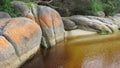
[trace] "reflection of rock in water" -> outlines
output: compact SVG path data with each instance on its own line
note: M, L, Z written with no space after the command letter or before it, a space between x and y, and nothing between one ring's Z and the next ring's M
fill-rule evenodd
M100 55L102 56L96 56L93 58L89 58L89 57L84 59L83 63L81 67L82 68L104 68L102 67L104 63L104 55Z
M58 44L58 46L56 46L49 50L45 52L43 50L44 54L45 55L40 55L40 54L38 55L33 59L29 62L22 66L24 67L21 68L119 68L120 66L120 57L119 59L120 55L120 41L119 43L120 38L119 36L120 32L118 33L117 33L109 35L97 35L97 34L85 36L80 36L68 38L65 42Z

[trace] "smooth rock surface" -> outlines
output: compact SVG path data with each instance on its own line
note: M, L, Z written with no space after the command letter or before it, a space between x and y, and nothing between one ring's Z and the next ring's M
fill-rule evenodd
M116 22L109 17L104 17L106 18L101 17L91 16L85 16L88 18L92 20L98 20L105 24L107 27L111 29L113 33L118 32L119 26L116 24L114 23Z
M76 26L75 22L72 21L68 18L70 17L62 17L63 23L64 25L64 29L67 31L73 30L77 28L77 24Z
M59 14L57 11L49 7L45 6L39 6L31 3L31 6L27 6L27 3L22 2L18 1L15 1L11 2L11 3L13 7L16 11L20 10L20 11L23 15L24 16L31 19L40 25L41 28L43 33L42 36L42 44L40 44L44 46L42 47L48 48L54 46L55 46L55 44L63 40L64 40L64 28L61 16Z
M68 18L73 21L73 23L74 21L77 26L78 24L78 28L81 29L86 30L93 31L97 32L101 34L110 34L116 32L118 32L118 27L115 23L114 25L114 22L107 18L102 18L104 19L97 17L91 16L85 17L87 16L75 15Z
M5 27L3 31L5 32L3 32L4 36L6 36L10 41L11 39L14 47L15 47L16 51L18 54L18 56L22 56L24 54L28 51L37 46L40 46L41 35L42 35L41 31L39 27L36 23L29 19L25 18L21 18L17 19L19 18L15 18L9 21L9 22Z
M116 24L120 30L120 17L119 16L115 16L110 18L114 21L114 24Z
M53 9L49 7L43 6L39 6L39 11L38 9L39 13L38 11L39 17L39 19L40 23L39 23L42 29L43 33L43 38L46 39L42 42L45 42L43 44L46 48L54 46L55 44L62 40L64 40L64 28L62 20L59 14ZM44 44L47 43L46 45Z
M16 54L14 47L12 45L5 37L1 36L0 37L0 68L13 68L17 67L17 66L20 62Z
M4 37L5 37L5 41L3 37L2 40L0 36L0 41L1 39L0 43L1 41L0 46L0 61L1 59L0 64L0 68L2 65L5 66L1 68L14 68L18 67L33 55L37 52L40 47L41 40L42 34L40 27L33 21L27 18L24 18L20 17L22 18L18 18L4 19L0 19L0 35ZM2 48L6 48L5 50ZM12 62L13 60L13 64ZM6 59L3 59L4 58ZM16 59L17 58L19 59Z

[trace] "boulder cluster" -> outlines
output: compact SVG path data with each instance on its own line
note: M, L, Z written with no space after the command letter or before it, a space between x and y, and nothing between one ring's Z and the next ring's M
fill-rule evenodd
M49 7L45 6L41 6L31 3L28 7L27 3L26 3L19 1L12 1L14 2L11 2L12 9L13 7L16 12L20 12L25 17L11 18L9 14L4 12L0 12L0 67L3 68L16 68L20 66L22 64L39 50L41 46L45 48L50 48L54 46L61 41L63 41L65 38L65 33L66 31L70 31L78 29L82 29L87 31L96 32L103 34L109 34L114 33L119 31L120 27L120 16L119 14L112 17L102 17L88 16L76 15L68 17L61 17L57 11Z
M62 17L64 25L65 30L68 30L81 29L89 31L94 31L100 34L111 34L119 31L120 27L120 17L117 15L116 15L112 17L103 17L89 16L75 15L74 16L66 17Z

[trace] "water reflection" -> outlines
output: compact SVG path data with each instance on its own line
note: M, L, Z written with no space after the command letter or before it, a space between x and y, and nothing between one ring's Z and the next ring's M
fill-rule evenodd
M119 38L120 33L115 33L117 34L107 35L95 35L83 36L67 38L67 41L63 42L59 44L55 47L51 49L45 50L41 50L39 54L36 55L36 57L21 67L22 68L120 68L120 37Z
M82 64L82 68L104 68L102 67L104 63L104 57L102 56L97 56L93 58L89 58L89 57L85 59L84 60Z

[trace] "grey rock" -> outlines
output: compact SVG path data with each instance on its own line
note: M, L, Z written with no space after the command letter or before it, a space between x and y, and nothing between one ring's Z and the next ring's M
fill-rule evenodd
M84 16L78 15L74 15L76 16L71 16L70 19L75 22L78 26L78 28L86 30L95 31L96 31L102 34L107 34L112 33L112 31L107 25L107 24L102 22L98 20L92 19L90 19Z
M62 17L63 22L64 26L64 28L66 31L73 30L77 28L77 26L74 22L69 19L69 17Z
M0 68L16 68L19 66L17 65L21 63L20 62L18 56L16 54L14 47L12 45L5 37L1 36L0 37Z
M64 28L63 23L61 17L58 12L51 8L46 6L39 6L38 12L39 16L40 17L38 17L40 22L39 23L40 27L41 26L43 34L43 43L42 41L43 44L42 45L47 48L54 46L59 42L63 40L64 40Z
M31 56L35 54L40 47L41 40L42 34L42 32L40 28L37 23L36 23L30 19L26 18L22 18L24 17L20 18L12 18L8 19L4 18L5 19L0 19L0 31L2 32L0 32L2 36L6 38L4 39L7 39L7 41L3 41L5 40L2 38L2 41L0 36L0 59L1 60L0 63L0 67L5 68L18 68L15 66L19 66L24 63L27 59L31 58ZM16 61L17 59L14 58L15 56L16 55L18 58L20 62L18 64L18 61ZM6 67L2 67L2 63L4 66ZM8 46L8 42L10 43ZM15 54L14 56L14 51L15 53ZM15 63L13 62L15 61ZM11 47L8 47L9 46ZM3 59L4 58L6 59Z
M34 5L36 4L31 4L31 10L36 22L38 23L39 22L38 17L38 6Z
M91 16L86 16L87 18L92 19L98 20L101 21L101 22L106 24L106 26L108 26L112 31L113 32L118 32L118 28L119 30L118 25L116 25L112 19L108 17L105 18L101 17Z
M30 9L27 5L27 4L21 1L12 1L11 4L12 8L16 11L14 12L21 13L23 14L21 15L27 16L25 15L29 15L28 14L31 10Z
M0 11L0 18L11 18L11 17L8 13Z
M42 39L44 42L42 42L43 44L42 45L46 47L44 48L48 48L54 46L56 44L54 31L53 26L52 22L53 23L52 19L51 12L51 10L50 12L51 8L43 6L39 6L38 11L39 17L38 17L40 22L39 23L39 24L41 27L43 34L42 33L43 39ZM48 44L44 45L44 43L46 42Z
M120 28L120 17L116 16L112 17L109 18L114 21L113 22L113 23L118 26L119 30Z
M113 22L110 18L104 17L106 18L94 16L86 16L87 18L92 19L98 20L104 23L109 24L113 24Z

